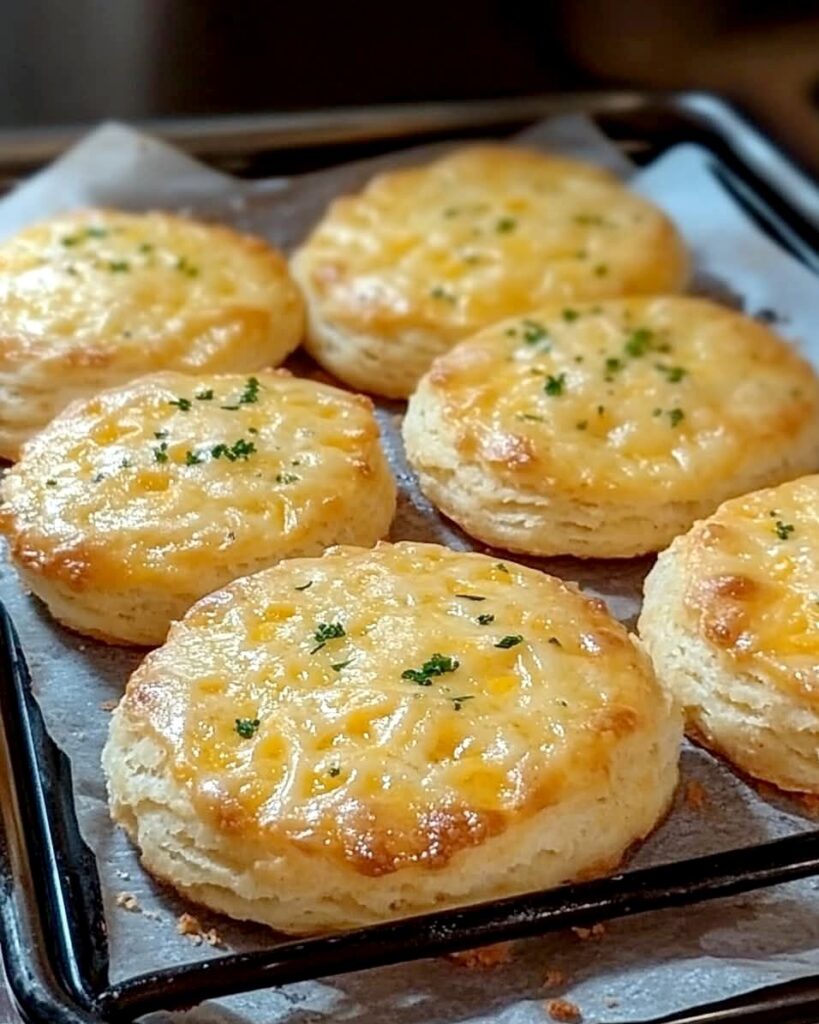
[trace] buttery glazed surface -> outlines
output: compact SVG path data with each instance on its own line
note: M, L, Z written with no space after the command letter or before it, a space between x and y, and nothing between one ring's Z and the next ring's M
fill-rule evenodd
M239 345L264 343L271 333L287 336L283 346L289 352L298 341L302 305L281 256L259 239L163 213L131 214L106 210L89 210L57 217L32 226L0 246L0 357L7 359L19 356L69 358L77 362L113 362L141 369L152 355L162 363L151 368L230 370Z
M256 376L155 374L72 405L26 446L22 459L3 480L0 526L8 536L15 561L37 576L63 582L75 590L116 591L150 585L198 596L240 574L288 554L314 552L357 529L363 543L383 535L392 517L395 489L380 447L378 428L369 399L281 372L261 371ZM367 515L360 515L365 494Z
M154 737L168 753L170 769L208 825L238 843L262 841L269 857L290 844L337 858L361 874L382 875L414 863L442 867L459 850L479 844L542 809L604 784L616 749L631 736L666 735L668 710L643 653L603 608L560 581L517 565L429 545L405 543L368 550L340 547L317 559L291 561L235 583L198 603L132 677L120 711L138 732Z
M552 306L491 327L437 360L418 394L436 396L459 460L485 466L499 483L530 493L549 493L627 505L644 502L698 501L712 493L716 504L724 487L768 461L787 461L788 454L816 445L811 428L819 422L819 382L808 364L763 325L705 300L674 297L616 300L600 304Z
M811 476L727 502L706 522L697 525L687 542L685 605L703 639L718 649L736 671L749 672L819 711L819 476Z
M485 325L554 299L589 298L674 291L683 286L687 272L687 257L672 225L658 209L628 190L610 174L591 165L512 147L483 146L464 149L424 167L394 171L376 177L361 194L337 199L295 260L304 283L320 298L323 316L337 325L369 330L385 339L410 329L432 328L450 344Z

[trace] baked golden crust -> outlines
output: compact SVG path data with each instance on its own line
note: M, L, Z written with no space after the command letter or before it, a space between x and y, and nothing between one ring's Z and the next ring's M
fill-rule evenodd
M794 349L758 322L702 299L662 297L549 307L486 329L437 360L411 400L403 428L408 455L429 498L470 533L491 544L536 554L625 557L661 548L729 496L819 468L819 379Z
M171 619L179 617L197 598L236 577L292 555L315 554L338 540L372 544L387 532L394 510L396 490L381 447L370 400L284 373L265 371L256 376L155 374L73 404L24 447L22 458L3 480L0 528L9 540L11 556L35 593L46 601L60 620L82 631L111 641L161 643Z
M246 896L252 885L238 877L249 871L260 906L244 905L241 913L287 928L281 910L270 910L270 890L292 857L313 864L301 895L320 907L322 900L338 900L335 910L323 912L339 926L356 918L351 895L368 887L383 917L436 903L467 863L476 865L470 884L487 896L512 866L492 858L493 840L514 843L516 828L539 840L542 815L555 815L609 791L613 806L626 807L614 846L574 834L569 823L561 840L572 854L558 869L570 875L616 859L655 823L674 787L680 723L660 691L642 651L599 602L585 599L573 587L529 569L427 544L381 544L371 551L337 547L319 559L293 560L237 582L199 602L132 676L112 725L107 761L114 813L140 839L146 864L182 886L191 885L190 876L172 878L150 829L140 830L140 781L116 760L124 734L150 745L154 779L185 795L185 811L207 832L207 851L231 858L232 888ZM620 757L639 748L640 789L620 777ZM533 884L527 863L519 879L504 877L504 892ZM425 878L440 894L411 893L415 878ZM461 858L484 849L483 866ZM552 864L538 879L553 885ZM344 891L325 891L343 877ZM219 881L213 863L207 879Z
M584 163L507 146L480 146L463 149L423 167L399 170L376 176L360 194L336 200L291 263L308 301L308 348L326 368L355 387L395 397L407 397L434 357L484 326L547 303L678 291L687 282L688 262L684 247L672 224L658 209L628 190L608 172Z
M819 476L810 476L725 502L711 518L698 523L662 555L646 582L646 599L639 626L661 679L685 706L690 734L727 757L747 773L787 789L819 794Z
M298 344L303 330L304 304L281 255L260 239L238 233L226 227L201 223L165 213L131 214L110 210L86 210L63 215L26 229L0 247L0 456L15 458L20 444L72 400L154 370L172 369L187 372L251 371L280 363Z

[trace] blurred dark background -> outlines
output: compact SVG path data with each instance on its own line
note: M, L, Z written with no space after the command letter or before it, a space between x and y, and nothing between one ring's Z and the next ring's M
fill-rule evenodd
M527 3L510 0L459 2L276 2L267 0L0 0L0 127L87 123L111 116L134 119L168 116L283 110L403 101L505 96L616 86L716 89L732 97L814 170L819 169L819 3L793 0L668 0L599 0Z

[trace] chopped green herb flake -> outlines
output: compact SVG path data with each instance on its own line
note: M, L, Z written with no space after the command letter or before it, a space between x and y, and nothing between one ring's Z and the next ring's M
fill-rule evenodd
M304 591L313 585L313 581L311 580L306 583L297 587L293 588L297 591Z
M781 520L777 520L775 524L775 531L778 538L784 541L789 539L790 535L794 532L795 528L794 525L785 523Z
M190 466L199 464L205 460L201 454L188 450L185 454L185 464Z
M605 362L605 366L607 379L612 375L622 369L624 364L619 357L608 357Z
M545 340L548 336L548 332L542 323L528 319L522 321L523 339L527 344L536 344Z
M603 226L605 223L604 219L601 215L595 214L581 213L573 217L574 222L580 225L589 226Z
M544 422L544 417L536 414L520 413L522 414L518 414L518 418L522 420L540 422Z
M181 411L186 412L190 410L192 406L191 400L187 398L182 397L169 401L168 404L177 407Z
M315 632L313 638L316 642L316 646L311 649L310 653L312 654L323 648L328 641L346 636L345 631L341 623L320 623Z
M259 380L255 377L249 377L244 389L239 399L239 404L252 404L258 402L259 391L261 387Z
M125 260L116 260L114 261L109 261L108 266L109 271L114 272L126 272L130 270L130 263Z
M232 446L222 443L218 444L211 449L211 454L214 459L225 458L232 462L236 461L240 459L247 460L250 455L257 451L254 442L249 442L240 437Z
M653 336L653 332L645 328L641 328L634 331L627 340L624 345L624 350L625 354L633 358L643 357L650 348Z
M430 686L432 678L455 671L459 666L459 662L451 657L434 652L430 658L424 662L420 669L407 669L402 672L401 678L411 681L423 686Z
M251 739L258 729L260 725L259 719L253 719L245 718L241 719L237 718L235 721L235 729L241 738L246 739Z
M681 422L685 415L683 410L679 408L672 409L668 412L671 427L676 427Z
M477 616L477 622L481 625L487 625L492 623L495 618L494 614L489 613L485 613Z
M61 238L60 242L63 246L68 248L76 246L81 240L79 236L75 235L66 235Z
M598 405L597 408L597 415L602 416L606 408L602 405Z
M498 233L508 233L513 231L517 225L517 220L514 218L506 216L498 219L495 226Z
M53 487L57 486L57 480L53 479L54 478L50 478L46 480L46 486L49 487Z
M544 384L544 390L547 395L554 396L558 396L564 394L566 376L564 372L556 376L552 375L548 375Z
M343 662L337 663L331 665L332 671L339 672L346 667L351 664L353 659L351 658Z
M581 420L576 423L576 429L583 431L587 429L588 425L588 420Z
M199 273L199 268L193 264L184 256L177 257L176 266L177 270L189 277L196 277Z
M254 435L258 435L259 432L257 428L253 427L248 427L248 433ZM293 464L297 466L298 463L294 461Z
M463 593L456 593L454 596L458 598L464 599L472 601L477 601L481 602L487 599L483 596L479 595L475 595Z
M659 417L662 413L662 409L658 407L653 409L652 415L655 417Z
M339 776L341 772L341 768L337 765L330 765L327 770L327 774L331 777L335 777Z
M160 430L154 432L154 437L161 440L168 437L168 430Z
M658 371L664 374L670 383L677 383L683 379L687 372L682 366L669 366L659 363L654 365Z
M441 286L435 286L430 291L430 296L436 299L454 303L455 301L455 296L448 290Z
M565 322L573 322L580 317L580 313L576 310L569 308L567 308L562 311L562 317Z
M153 449L154 458L157 463L166 463L168 460L168 443L164 441L158 446Z
M523 641L522 635L506 635L494 645L497 648L506 649L511 648L519 644Z
M594 269L594 274L599 277L604 276L608 273L608 266L605 264L598 264Z
M278 473L275 479L278 484L291 484L298 481L300 477L291 473L285 472L283 473Z
M209 401L213 399L214 395L213 389L206 389L195 394L195 398L200 401Z
M92 478L92 482L96 484L102 482L105 478L105 474L100 471L95 474Z
M504 563L500 562L499 563L495 563L494 567L498 570L508 574L509 570L507 566Z
M144 242L139 245L139 252L145 254L152 253L156 247L152 243Z

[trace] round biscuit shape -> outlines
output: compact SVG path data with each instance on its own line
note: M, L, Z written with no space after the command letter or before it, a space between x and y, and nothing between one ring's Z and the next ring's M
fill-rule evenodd
M468 533L489 545L534 555L622 558L659 550L728 497L819 469L819 381L813 369L791 346L760 323L707 300L673 296L547 307L482 331L437 360L411 399L402 429L408 455L426 495Z
M277 371L264 371L255 376L155 374L72 404L24 447L22 457L1 483L0 530L6 535L12 559L25 582L62 624L108 642L153 645L163 642L170 621L177 619L199 598L236 577L262 569L283 558L315 554L339 541L370 545L387 533L395 510L396 490L381 445L370 399Z
M819 476L813 475L728 501L661 554L645 582L645 600L638 627L660 680L683 707L689 734L749 775L790 791L819 795Z
M676 783L682 724L678 711L656 683L647 656L599 601L587 600L571 585L524 567L428 544L380 544L371 550L337 547L318 559L295 559L239 581L199 602L136 671L113 718L103 758L113 815L139 846L147 869L210 908L296 934L339 929L548 886L609 871L631 846L649 833L669 806Z

